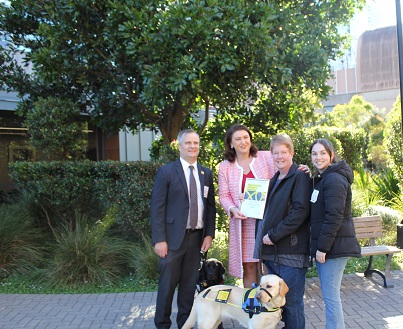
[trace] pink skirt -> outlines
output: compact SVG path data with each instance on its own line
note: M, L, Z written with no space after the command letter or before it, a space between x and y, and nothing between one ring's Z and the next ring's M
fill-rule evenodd
M253 258L253 256L255 245L255 236L256 220L251 218L247 218L249 219L243 220L241 221L242 225L242 261L243 263L248 262L257 262L260 260Z

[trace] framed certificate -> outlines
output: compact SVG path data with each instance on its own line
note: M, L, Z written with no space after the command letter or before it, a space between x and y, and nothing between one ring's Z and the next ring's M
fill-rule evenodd
M245 184L244 195L244 199L241 206L241 211L245 216L259 219L263 219L264 212L266 201L269 184L269 180L265 179L261 179L247 178Z

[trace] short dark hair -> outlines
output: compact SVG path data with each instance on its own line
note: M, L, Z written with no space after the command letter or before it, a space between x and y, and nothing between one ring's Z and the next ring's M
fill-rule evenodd
M232 148L231 147L231 142L233 134L237 131L246 131L249 135L251 143L250 152L251 157L256 157L258 150L258 149L253 143L252 135L249 129L245 126L241 124L236 124L232 126L227 130L227 131L224 138L224 148L225 146L224 155L225 159L229 161L230 162L234 162L236 157L236 153L234 149Z

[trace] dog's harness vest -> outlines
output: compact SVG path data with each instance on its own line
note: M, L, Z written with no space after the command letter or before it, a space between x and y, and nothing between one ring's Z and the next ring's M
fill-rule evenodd
M249 318L252 318L254 314L259 314L262 312L274 312L280 309L281 308L274 308L269 310L265 307L262 306L256 298L257 286L254 282L252 286L252 288L247 290L244 295L243 300L242 308L245 312L249 314ZM272 296L266 289L262 288L259 289L262 290L266 293L272 298Z
M249 318L253 318L253 315L258 314L262 312L275 312L281 309L277 308L268 309L260 304L256 297L257 285L253 283L253 288L247 290L243 297L242 306L232 304L228 302L228 298L231 292L231 289L221 290L214 290L210 288L206 290L203 294L203 298L217 302L223 303L237 307L242 308L245 312L249 314ZM218 291L217 297L214 299L206 297L212 291ZM263 288L259 288L266 293L272 298L270 292Z

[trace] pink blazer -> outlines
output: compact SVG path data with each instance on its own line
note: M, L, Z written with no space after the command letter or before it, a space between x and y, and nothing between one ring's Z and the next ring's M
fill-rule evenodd
M243 170L238 164L237 161L231 162L225 160L219 164L218 180L219 196L219 200L222 207L228 214L230 219L229 228L229 274L242 279L242 246L241 221L233 218L229 212L232 207L241 208L239 197L241 193ZM257 156L252 161L250 165L251 170L255 178L262 179L270 179L278 169L274 165L272 155L270 151L258 151ZM254 219L246 219L250 220Z

